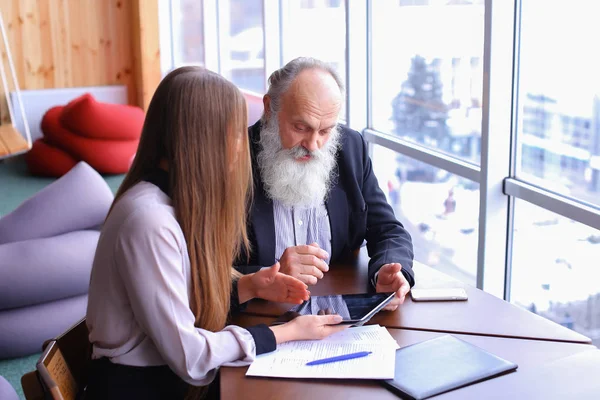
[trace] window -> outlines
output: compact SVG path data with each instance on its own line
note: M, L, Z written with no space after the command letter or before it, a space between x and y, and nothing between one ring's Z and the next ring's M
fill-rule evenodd
M343 0L287 0L290 2L299 2L301 8L309 9L316 8L321 6L330 7L340 7L340 4L343 3Z
M430 5L414 6L423 2L388 0L372 1L372 127L377 130L398 135L403 138L479 164L482 108L484 5L465 2L429 1Z
M205 61L203 10L203 0L171 0L172 34L172 53L173 57L172 62L176 67L183 65L204 65Z
M412 236L416 260L437 269L474 286L477 268L478 222L479 196L478 184L456 176L445 171L407 157L382 146L373 145L373 169L381 188L387 196L388 202L394 209L396 216Z
M313 57L328 63L340 74L342 81L346 82L346 13L344 1L313 1L309 2L298 0L290 0L282 3L282 35L281 44L283 65L296 57L305 56ZM340 117L345 120L345 104Z
M324 60L336 68L347 84L350 118L342 110L342 118L369 141L374 171L394 211L413 237L416 259L522 306L593 337L598 346L600 299L589 270L600 251L600 166L600 61L589 44L600 32L596 2L584 0L558 1L537 0L499 1L469 0L383 0L360 2L337 0L168 0L171 10L159 16L167 20L169 41L168 56L175 66L187 63L205 65L227 77L244 90L256 92L260 101L269 73L297 56L310 56ZM588 311L581 315L579 302L585 302ZM262 104L256 101L257 116ZM484 63L490 72L484 76Z
M219 13L227 13L225 18L221 18L220 22L225 26L220 27L221 74L229 79L240 88L260 94L265 93L265 65L263 7L263 0L227 0L219 3Z
M428 4L428 0L399 0L399 4L402 6L417 6L426 5Z
M517 177L528 182L555 192L600 206L600 113L599 80L600 59L584 45L587 38L597 36L600 32L594 16L598 14L595 2L580 1L565 2L537 0L522 1L518 97L519 103L517 141L522 160L517 166ZM536 149L546 156L539 162L531 160L535 153L526 148ZM563 29L556 29L556 20L569 21ZM561 163L561 157L569 158L569 162Z
M517 200L515 206L514 239L512 266L511 301L516 304L592 338L595 345L600 345L600 288L598 284L598 265L596 261L600 252L600 230L594 229L521 200Z

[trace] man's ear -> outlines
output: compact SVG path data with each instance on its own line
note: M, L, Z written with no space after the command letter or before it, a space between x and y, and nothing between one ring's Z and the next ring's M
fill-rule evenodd
M271 117L270 116L270 103L271 101L270 96L264 94L263 99L264 113L267 118Z

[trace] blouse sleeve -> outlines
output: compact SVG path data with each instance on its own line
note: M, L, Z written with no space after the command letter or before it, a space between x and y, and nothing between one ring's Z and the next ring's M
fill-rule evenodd
M246 365L252 362L258 350L252 336L258 334L268 343L267 348L274 348L274 336L268 327L258 327L258 331L254 332L235 326L227 326L222 331L214 332L194 327L195 318L189 306L188 292L182 248L180 228L173 216L169 215L170 219L157 221L156 210L139 210L129 217L120 230L115 249L118 269L123 281L136 321L140 327L152 340L163 358L172 370L184 380L193 385L206 385L213 379L219 366L225 365L236 366Z

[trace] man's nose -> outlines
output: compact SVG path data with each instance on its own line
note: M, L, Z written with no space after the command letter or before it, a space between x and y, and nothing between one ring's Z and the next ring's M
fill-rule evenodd
M319 149L318 140L318 133L313 133L315 134L312 134L304 141L303 146L304 147L311 152L315 151Z

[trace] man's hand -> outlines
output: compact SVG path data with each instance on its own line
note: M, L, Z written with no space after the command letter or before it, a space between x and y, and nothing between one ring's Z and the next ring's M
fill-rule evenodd
M376 288L376 292L396 292L394 299L383 309L386 310L393 311L397 309L398 305L403 304L404 301L407 294L410 290L410 285L404 276L401 271L402 267L399 263L384 264L378 272Z
M325 272L329 271L329 265L324 261L330 257L326 252L319 247L317 243L312 244L289 247L285 250L280 260L281 267L280 272L292 276L309 285L315 285L319 279L323 278Z
M238 283L238 291L240 298L240 303L247 301L247 297L265 299L271 301L299 304L308 299L310 295L305 284L293 277L283 274L279 272L280 266L278 262L271 267L263 269L255 273L242 277ZM243 293L249 293L245 297Z

